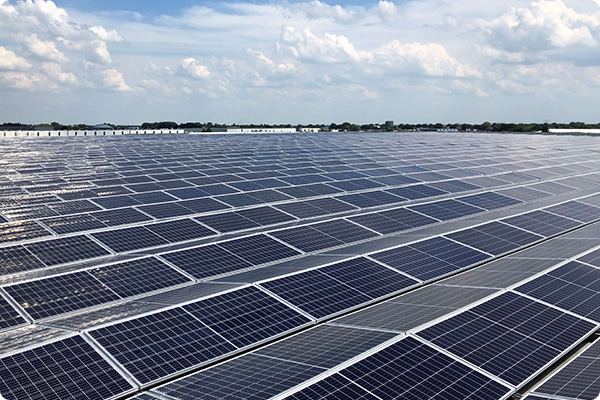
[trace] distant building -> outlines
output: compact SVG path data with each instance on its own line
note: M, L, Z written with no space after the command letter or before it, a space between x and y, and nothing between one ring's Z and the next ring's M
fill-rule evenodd
M211 132L216 133L295 133L297 132L296 128L249 128L231 127L226 128L211 128ZM188 133L196 133L191 131Z
M115 129L111 126L107 124L97 124L92 127L93 130L113 130Z
M388 129L393 129L395 125L394 126L394 121L392 120L390 120L385 122L385 127Z

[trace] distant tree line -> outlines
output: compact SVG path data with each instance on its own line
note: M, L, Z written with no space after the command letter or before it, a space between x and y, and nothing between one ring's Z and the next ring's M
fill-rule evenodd
M303 124L302 127L316 127L326 130L349 131L387 131L394 130L407 131L423 129L430 130L449 128L465 131L510 132L532 132L539 131L546 132L550 129L600 129L600 123L590 124L583 122L557 123L512 123L490 122L486 121L480 124L456 123L445 124L441 123L414 124L402 123L397 124L392 128L383 124L374 123L366 124L357 124L349 122L324 124ZM213 128L222 128L230 126L237 126L241 128L289 128L295 126L291 124L222 124L210 122L193 122L179 123L172 121L161 121L159 122L145 122L140 125L140 129L201 129L209 132ZM86 124L75 124L71 125L55 122L30 125L16 122L0 123L0 129L37 129L60 130L90 130L94 126ZM130 125L107 124L116 129L130 129Z

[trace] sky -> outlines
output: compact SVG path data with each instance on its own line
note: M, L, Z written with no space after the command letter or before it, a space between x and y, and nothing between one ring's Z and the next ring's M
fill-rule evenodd
M57 0L0 0L0 122L36 122L137 124L147 121L243 123L362 123L387 121L406 122L480 123L484 121L511 122L600 122L600 4L594 0L465 0L333 1L327 0L247 1Z

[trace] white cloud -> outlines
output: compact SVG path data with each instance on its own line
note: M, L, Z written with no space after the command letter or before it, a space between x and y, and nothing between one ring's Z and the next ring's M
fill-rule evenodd
M9 50L2 46L0 46L0 70L22 70L31 68L31 64L25 59L15 54L13 51Z
M573 9L566 6L562 0L541 0L531 4L529 8L513 8L498 18L490 20L480 20L478 24L485 34L487 40L491 46L497 49L515 53L522 52L537 52L578 46L592 48L598 47L597 38L600 34L600 21L596 15L581 14Z
M54 63L50 62L42 63L40 70L47 76L54 81L62 84L71 85L79 85L80 83L76 76L70 72L64 72L59 64Z
M193 58L186 58L181 62L180 66L180 70L183 75L191 77L197 79L206 79L210 78L211 74L210 70L204 65L203 65Z
M60 62L64 62L68 61L66 56L56 48L55 42L49 41L44 41L39 39L37 33L30 34L18 33L14 35L15 40L20 44L28 51L32 54L40 58Z
M297 58L307 61L323 63L336 63L352 61L357 62L364 58L369 56L366 53L362 54L356 50L347 37L328 33L321 37L314 35L310 28L296 29L295 27L285 26L282 31L281 38L282 44Z
M122 73L115 69L107 69L102 71L103 83L105 87L114 89L118 91L125 92L133 91L126 83Z
M40 81L40 79L37 75L20 72L0 72L0 80L5 86L16 89L29 90L33 90Z

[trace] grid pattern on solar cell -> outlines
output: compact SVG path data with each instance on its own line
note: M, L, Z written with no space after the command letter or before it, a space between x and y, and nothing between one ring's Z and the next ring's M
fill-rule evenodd
M254 287L249 287L187 305L182 308L196 317L220 335L239 348L249 346L261 341L297 328L309 322L309 319L265 293Z
M217 234L215 231L201 225L190 219L164 222L145 226L144 227L171 243L174 243L213 236Z
M255 354L326 368L332 368L395 337L393 333L373 331L326 325L320 325L308 331L303 332L279 342L258 350Z
M260 227L260 224L256 222L244 217L238 213L234 212L230 212L226 213L216 214L197 217L193 218L204 224L222 233L226 233L238 231Z
M591 222L597 220L600 216L600 208L590 205L586 204L576 201L570 201L565 203L544 209L549 212L550 212L569 218L582 222Z
M91 336L95 339L137 379L144 384L160 379L192 367L197 366L235 350L235 347L187 312L179 307L90 331Z
M22 246L14 246L0 249L0 275L6 275L29 270L44 268L45 266L41 261L30 252Z
M498 222L492 222L487 224L453 233L446 235L447 237L493 255L497 255L514 250L518 248L537 241L544 237Z
M256 208L238 211L236 213L248 219L257 223L262 226L266 226L295 220L294 217L284 213L271 207L260 207Z
M52 235L47 230L34 221L26 221L22 222L18 222L0 223L0 243L6 243L32 239Z
M320 368L249 354L248 355L200 372L191 375L156 389L157 392L179 400L197 400L200 393L205 400L237 399L259 400L270 398L291 388L323 372Z
M195 213L203 213L227 209L231 207L216 200L208 198L201 198L199 199L190 199L178 202L181 205Z
M484 193L463 197L458 198L457 200L483 209L490 210L506 207L517 204L521 203L521 201L516 199L511 198L497 193L491 192Z
M339 374L349 379L365 389L383 399L422 398L445 400L479 399L480 400L497 399L509 393L510 389L474 370L420 342L412 338L407 338L384 349L342 370Z
M92 240L85 236L74 236L32 243L23 246L44 263L48 266L52 266L81 260L95 258L111 254Z
M80 214L82 215L66 216L53 218L42 220L43 223L58 234L81 232L89 230L99 229L107 227L106 225L91 215L87 214Z
M249 262L253 265L259 265L282 260L301 255L301 253L263 234L256 235L225 242L219 243L218 246L228 251Z
M574 261L568 263L563 266L537 278L515 289L520 292L578 314L595 320L600 322L600 269L592 267Z
M107 246L115 252L125 252L139 249L164 245L170 243L165 239L164 239L143 226L137 226L128 228L100 232L92 234L93 237Z
M467 311L419 332L418 335L516 386L520 385L573 345L596 329L595 325L578 318L512 293L505 293Z
M108 226L115 226L136 223L147 221L151 220L152 218L134 209L130 208L125 208L119 209L97 212L90 214L103 223Z
M160 256L197 279L201 279L237 270L245 269L254 266L251 263L241 258L217 245L211 245L163 254Z
M260 285L284 299L290 303L302 309L317 318L322 318L373 300L366 295L337 280L330 277L316 270L306 272L262 283Z
M191 210L177 203L173 202L173 203L156 204L152 205L138 207L138 209L151 216L157 219L171 218L173 217L184 216L194 214Z
M120 296L123 297L133 296L185 283L190 283L191 280L157 259L152 257L122 263L114 264L90 270L88 272Z
M484 212L486 211L478 207L462 203L455 200L444 200L436 202L420 205L409 207L409 208L418 212L437 219L441 221L444 221Z
M591 352L585 351L559 370L559 371L534 391L537 393L546 394L554 396L563 396L570 399L587 400L596 400L600 393L600 357L588 356ZM599 341L591 346L598 348Z
M0 358L0 394L8 400L49 400L54 399L91 400L112 398L132 390L132 386L80 336L75 336L58 341L13 355Z
M490 258L490 256L478 251L446 239L442 237L438 237L413 244L371 254L370 257L401 271L422 280L426 280L433 279L475 264Z
M0 330L5 328L14 327L26 323L26 321L13 307L7 300L0 296Z
M566 231L581 225L576 221L540 210L538 210L517 216L503 219L502 222L515 226L546 237L555 235Z
M110 290L100 282L86 272L83 271L24 282L4 287L7 293L34 319L38 319L56 315L120 299L120 297Z
M380 399L349 380L340 374L334 374L290 396L284 398L288 400L340 400L345 399L368 400L378 400Z

